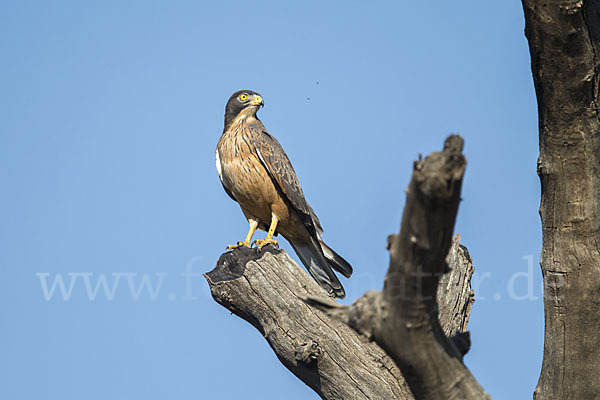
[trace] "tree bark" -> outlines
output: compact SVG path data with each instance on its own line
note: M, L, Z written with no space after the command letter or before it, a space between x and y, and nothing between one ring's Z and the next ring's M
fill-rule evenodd
M452 234L460 200L461 183L467 162L462 154L463 141L457 134L447 138L443 152L433 153L424 160L416 162L409 187L401 225L400 233L390 238L390 265L385 280L380 328L375 335L376 339L399 366L412 392L417 399L443 400L448 399L484 399L489 397L461 361L468 348L468 336L460 335L451 340L443 333L438 316L438 303L436 298L440 277L450 270L445 259L451 244Z
M381 296L364 296L346 311L349 325L359 332L365 332L377 342L395 362L400 369L416 399L438 400L449 399L485 399L489 397L461 361L470 344L468 335L463 333L450 337L443 332L438 315L439 302L436 293L444 301L444 292L439 291L440 278L450 270L445 259L451 244L451 237L460 199L460 192L466 161L462 153L463 141L458 135L451 135L446 141L443 152L431 153L426 159L415 162L412 178L407 193L407 198L399 234L390 236L390 264Z
M600 29L600 2L596 0L577 1L557 0L547 1L523 0L526 22L526 35L529 41L533 74L538 103L540 151L538 170L542 188L540 211L543 231L541 266L544 279L545 337L542 371L533 397L538 400L553 399L597 399L600 395L600 250L599 242L600 214L600 120L598 102L598 64Z
M328 400L359 399L411 399L410 391L403 381L400 372L386 354L374 343L363 339L344 323L309 305L303 300L310 296L327 296L326 292L315 283L284 251L268 246L260 254L257 250L242 247L222 255L213 271L206 274L213 298L220 304L252 324L265 338L283 365L323 398Z
M213 271L206 274L213 298L229 310L251 323L263 334L282 363L324 399L412 399L414 394L418 399L480 399L488 397L461 362L469 346L468 334L464 334L474 296L469 286L473 268L467 250L451 237L460 195L460 187L465 164L462 154L462 139L452 135L447 141L445 150L415 163L415 170L408 192L401 233L390 238L391 260L383 292L370 291L349 307L339 305L327 297L325 292L281 250L268 247L260 254L256 249L240 248L222 255ZM410 391L401 373L409 379Z

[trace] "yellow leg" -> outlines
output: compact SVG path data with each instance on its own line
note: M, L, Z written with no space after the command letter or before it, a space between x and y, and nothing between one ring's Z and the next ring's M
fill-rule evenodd
M249 220L249 225L250 225L248 233L244 242L238 241L236 245L230 245L226 248L229 250L239 247L243 246L250 247L250 245L252 237L258 226L258 221L254 220L250 219L252 220Z
M276 230L277 224L278 224L278 220L273 214L272 216L271 223L266 237L265 240L256 239L254 243L258 245L259 249L262 249L265 245L270 244L277 246L277 240L273 239L273 236Z

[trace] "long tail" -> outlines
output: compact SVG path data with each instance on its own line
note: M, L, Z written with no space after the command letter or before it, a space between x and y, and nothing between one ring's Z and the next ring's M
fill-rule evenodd
M343 258L332 249L328 246L319 238L319 243L326 259L329 265L336 271L340 273L347 278L350 278L353 272L352 266Z
M311 237L310 242L305 244L293 243L289 242L300 259L316 282L329 293L338 298L345 298L345 292L343 287L332 269L334 261L330 261L327 255L327 251L334 255L336 261L341 260L348 266L351 274L352 269L348 263L326 246L323 248L315 239ZM339 266L339 264L335 264L335 268L344 268ZM345 271L349 270L345 268Z

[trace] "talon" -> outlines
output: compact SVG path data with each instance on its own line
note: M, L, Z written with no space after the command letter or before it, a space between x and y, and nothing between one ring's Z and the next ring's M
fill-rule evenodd
M270 238L268 238L264 240L257 239L252 243L256 245L257 245L259 250L263 248L265 246L269 244L273 244L276 247L278 247L278 243L277 240Z
M231 245L227 246L227 250L232 250L243 246L250 247L251 247L250 244L244 242L238 241L237 244L233 245Z
M236 245L231 245L227 246L227 250L232 250L243 246L250 247L251 247L250 241L255 231L258 226L258 222L257 221L253 219L249 219L249 231L246 238L244 242L238 241Z
M275 234L276 228L279 220L278 219L275 215L272 215L271 222L267 235L265 239L265 240L256 239L253 243L258 245L259 252L265 245L272 244L276 247L278 247L278 245L277 240L273 239L273 235Z

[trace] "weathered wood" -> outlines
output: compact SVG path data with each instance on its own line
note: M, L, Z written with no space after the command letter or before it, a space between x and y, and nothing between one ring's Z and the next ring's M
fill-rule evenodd
M472 260L466 247L460 244L460 235L457 234L454 238L445 262L450 266L450 272L442 275L440 280L437 293L437 298L440 324L446 336L455 338L461 348L461 354L465 354L469 350L470 340L466 331L471 310L475 297L470 284L470 280L474 271ZM310 304L327 311L329 315L342 321L367 338L376 340L374 332L381 329L381 316L383 304L383 292L369 291L348 307L339 305L328 299L320 298L308 298Z
M460 237L451 238L465 160L455 146L463 140L452 135L444 153L437 153L415 164L415 176L424 173L429 177L417 187L411 183L404 215L410 210L424 220L411 219L412 223L425 224L443 238L443 243L432 243L428 250L435 256L433 264L439 270L434 279L436 285L422 288L431 291L433 298L408 298L419 294L406 292L410 297L386 298L386 290L397 283L388 271L384 293L370 291L349 307L337 304L283 251L268 247L260 254L256 249L240 248L222 255L213 271L206 275L214 300L254 325L265 337L282 363L324 399L413 399L412 395L394 361L413 375L413 363L397 356L407 349L412 353L423 353L415 362L425 357L433 375L446 374L440 383L438 396L417 398L485 398L485 394L462 363L462 357L469 347L468 335L464 334L474 296L469 284L474 267L466 249L460 245ZM426 341L400 336L406 324L390 314L416 314L409 305L428 303L426 322L433 323L433 329L425 330ZM441 185L457 204L450 207L423 196L425 188L439 190ZM437 219L428 220L429 214L449 221L450 225L429 224ZM410 205L415 194L426 210ZM448 169L447 160L457 161L457 169ZM392 344L403 349L387 347L394 336L400 340ZM440 175L427 175L432 169L441 170ZM392 266L397 254L392 243ZM444 154L444 162L439 163L437 154ZM444 333L451 335L457 334L451 341ZM441 318L437 319L438 301ZM423 282L432 280L425 275ZM398 305L407 309L397 310ZM434 300L437 292L439 301ZM386 347L387 354L380 346Z
M445 258L451 245L452 234L460 200L462 180L466 166L466 160L462 154L463 140L457 135L452 135L446 140L443 152L433 153L425 159L415 162L412 179L409 185L400 231L390 239L390 264L385 280L381 330L376 333L377 341L396 362L417 399L484 399L489 397L461 361L467 342L465 336L459 336L456 341L451 340L443 333L438 316L438 306L436 295L441 276L449 271Z
M404 383L399 370L384 352L374 343L367 341L342 322L307 304L303 299L309 296L327 296L326 292L299 266L283 251L268 246L259 254L256 249L240 248L222 255L213 271L206 274L213 298L227 309L251 323L260 331L284 366L325 399L412 399L409 389Z
M543 232L541 267L544 278L545 338L542 370L534 396L537 400L556 399L597 399L600 393L600 119L598 102L599 76L600 1L595 0L553 0L549 1L523 0L526 22L526 35L529 41L534 81L538 100L540 148L538 171L542 187L542 197L540 209Z
M448 336L453 336L462 332L466 332L472 306L475 300L475 296L470 284L470 280L474 270L473 261L466 247L460 244L460 235L457 234L453 239L452 245L445 260L450 268L450 272L443 275L439 283L437 298L439 309L439 320L444 332Z
M447 257L452 244L452 233L460 199L460 192L466 161L462 154L463 140L457 135L451 135L446 141L443 152L431 153L426 159L415 162L412 179L409 185L401 226L400 233L389 237L390 261L382 295L367 293L347 310L333 310L329 313L339 313L354 329L369 336L383 348L401 370L415 398L433 400L456 399L485 399L489 397L464 365L461 359L470 346L468 333L459 333L451 338L446 335L438 317L438 309L445 314L443 318L447 324L450 304L444 296L445 291L439 288L452 288L452 283L448 284L441 279L450 269ZM454 318L450 323L454 329L444 329L449 334L460 332L468 321ZM470 309L470 291L458 296L467 301L457 306L457 310Z

